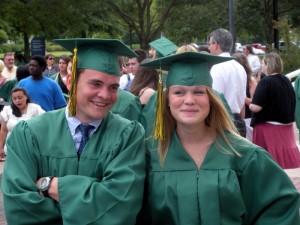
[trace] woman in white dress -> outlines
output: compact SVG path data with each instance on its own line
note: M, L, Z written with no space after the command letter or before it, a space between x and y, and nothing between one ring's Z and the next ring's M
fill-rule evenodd
M26 120L37 116L45 112L39 105L30 102L29 96L24 88L20 87L17 87L12 90L11 95L12 102L11 105L5 106L1 112L1 118L0 143L0 161L5 161L6 152L6 148L5 144L6 140L10 133L18 122L22 120Z

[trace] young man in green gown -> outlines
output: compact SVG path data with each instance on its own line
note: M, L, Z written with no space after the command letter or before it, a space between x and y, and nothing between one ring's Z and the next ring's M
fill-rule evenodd
M70 89L70 100L67 108L53 111L31 120L20 122L14 129L7 143L9 153L7 159L2 179L2 187L5 213L8 224L62 224L66 225L81 224L135 224L136 215L140 209L143 194L145 171L145 155L144 130L138 122L125 119L110 112L111 109L118 98L119 78L120 74L117 55L136 56L133 52L121 42L117 40L95 39L58 39L54 40L68 50L74 50L77 63L73 63L72 76L68 76L67 83ZM87 136L79 130L79 126L89 126Z

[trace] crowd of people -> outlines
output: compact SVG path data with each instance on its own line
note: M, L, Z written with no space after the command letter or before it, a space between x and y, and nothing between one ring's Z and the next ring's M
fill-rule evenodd
M210 33L208 45L185 44L179 47L164 36L150 43L151 55L143 49L132 50L119 40L79 38L53 40L71 53L72 57L65 55L59 57L57 67L54 55L32 56L26 65L14 66L14 53L5 54L4 61L0 66L1 78L6 79L0 85L0 100L4 107L1 113L0 148L1 160L6 160L2 180L2 187L5 213L8 224L171 224L265 224L294 225L300 223L299 209L300 205L300 195L283 169L300 168L300 156L293 127L294 120L299 126L299 103L299 77L294 88L291 83L283 74L283 63L278 52L267 53L262 60L254 54L251 45L245 45L243 53L230 54L234 40L228 30L216 29ZM264 78L257 80L259 74L266 74Z

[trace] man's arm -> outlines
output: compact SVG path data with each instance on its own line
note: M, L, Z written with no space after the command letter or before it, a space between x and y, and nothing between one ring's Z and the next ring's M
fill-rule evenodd
M39 149L26 125L26 122L20 121L15 127L7 141L8 154L7 155L5 166L2 178L2 187L5 215L8 224L47 224L51 225L56 224L62 224L62 220L60 212L59 206L56 202L49 198L42 197L38 192L38 189L36 185L36 181L38 177L39 165L38 166L39 154Z

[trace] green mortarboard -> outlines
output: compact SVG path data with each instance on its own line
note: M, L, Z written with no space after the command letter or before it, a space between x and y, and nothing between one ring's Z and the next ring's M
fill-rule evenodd
M137 55L121 41L114 39L103 39L81 38L74 38L72 39L54 39L53 41L59 44L63 47L69 51L73 52L74 48L77 48L77 68L83 68L90 69L106 73L112 75L120 76L120 68L118 60L118 55L126 56L137 57Z
M163 57L168 55L174 52L178 49L178 46L177 46L172 42L168 39L164 37L162 37L148 44L153 48L154 48L159 55L163 56Z
M169 71L167 76L166 87L169 87L173 85L177 85L192 86L201 85L212 86L212 79L210 73L210 66L219 63L233 59L230 57L224 57L216 56L208 54L204 54L196 52L183 52L183 53L171 55L147 62L140 65L158 69L167 70Z

